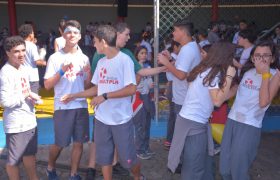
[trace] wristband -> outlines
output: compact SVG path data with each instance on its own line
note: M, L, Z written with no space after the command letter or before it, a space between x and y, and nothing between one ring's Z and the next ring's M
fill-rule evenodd
M108 99L107 94L108 93L104 93L105 94L102 94L103 97L106 101Z
M61 68L59 71L59 75L62 77L65 73Z
M265 80L266 79L270 79L272 76L272 74L270 73L263 73L262 75L262 79Z

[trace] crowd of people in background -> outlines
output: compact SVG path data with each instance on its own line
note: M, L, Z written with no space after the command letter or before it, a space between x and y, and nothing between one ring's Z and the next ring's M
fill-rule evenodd
M211 23L208 29L195 29L194 24L186 20L180 20L174 23L172 33L163 41L161 50L156 59L153 58L153 29L151 23L147 23L140 36L136 37L130 48L125 48L130 38L130 27L125 23L88 23L83 33L79 21L62 19L58 26L59 34L52 30L46 39L41 40L42 32L37 32L33 24L28 22L18 27L19 36L9 36L7 27L2 29L0 43L2 68L0 72L0 102L5 111L3 116L8 152L6 171L10 179L19 179L18 165L22 160L30 179L37 180L36 170L37 134L37 126L34 105L42 103L38 88L54 89L54 126L55 142L50 147L48 164L46 171L48 179L59 179L55 169L57 160L63 149L73 143L71 157L71 167L69 179L77 180L81 179L78 170L83 148L83 143L90 142L90 150L87 174L87 179L95 179L96 164L101 165L104 180L112 180L112 173L133 174L135 180L143 180L147 178L142 173L139 159L148 160L157 154L149 147L151 122L155 114L155 106L152 95L154 86L153 75L165 72L167 81L164 94L170 103L166 140L163 145L169 151L167 167L173 172L180 168L182 180L214 180L212 163L215 148L208 120L214 110L227 103L228 98L236 97L227 119L221 147L219 172L224 180L242 180L249 179L248 172L252 163L256 156L259 143L263 117L272 100L276 95L280 86L279 58L278 54L280 43L280 27L276 27L273 33L264 40L258 39L257 25L242 19L237 27L227 25L224 21ZM89 116L86 98L92 98L90 103L95 109L93 138L89 140ZM153 68L153 61L157 61L161 66ZM43 74L39 72L38 67L45 70ZM24 117L25 121L19 121ZM40 78L43 83L39 83Z

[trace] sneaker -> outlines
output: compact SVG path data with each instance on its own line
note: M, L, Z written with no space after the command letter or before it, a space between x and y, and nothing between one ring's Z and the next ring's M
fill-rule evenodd
M149 148L145 153L146 154L152 156L156 154L155 152L150 150Z
M48 180L59 180L59 179L56 173L56 170L54 169L50 171L51 170L46 169L46 175L47 173Z
M92 168L88 168L86 174L86 180L95 180L96 170L97 169Z
M171 142L167 141L165 141L164 144L165 147L170 147L171 146Z
M139 153L141 154L137 154L137 157L143 160L147 160L151 158L152 156L145 153Z
M113 175L124 176L129 176L129 171L121 166L120 163L117 163L117 164L113 166Z
M70 176L68 180L82 180L81 176L77 174L73 175L75 176Z

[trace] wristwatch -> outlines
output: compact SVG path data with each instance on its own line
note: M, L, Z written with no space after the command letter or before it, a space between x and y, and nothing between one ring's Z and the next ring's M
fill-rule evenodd
M102 95L105 100L107 100L108 99L107 94L108 93L103 93Z

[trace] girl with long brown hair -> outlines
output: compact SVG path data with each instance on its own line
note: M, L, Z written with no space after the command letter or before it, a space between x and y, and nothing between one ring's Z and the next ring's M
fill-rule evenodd
M220 106L230 95L230 89L233 78L235 75L236 71L234 67L232 67L235 47L233 44L226 42L219 42L211 46L205 61L203 61L190 72L187 78L189 85L184 103L180 112L176 120L175 129L173 138L168 159L168 167L174 172L180 160L180 157L183 152L182 170L181 175L182 179L187 180L197 179L195 180L210 179L211 173L207 174L209 171L206 164L209 160L209 153L213 156L213 141L208 128L208 120L215 106Z

